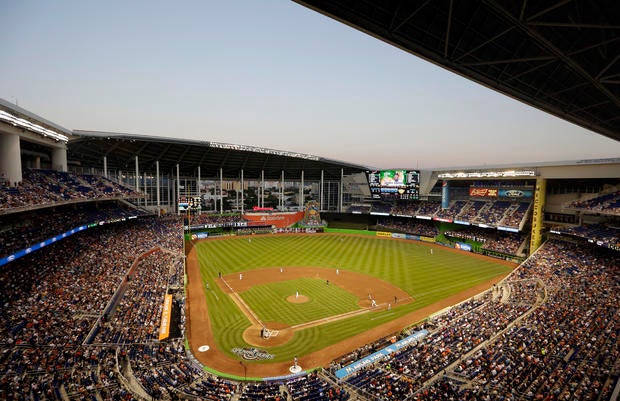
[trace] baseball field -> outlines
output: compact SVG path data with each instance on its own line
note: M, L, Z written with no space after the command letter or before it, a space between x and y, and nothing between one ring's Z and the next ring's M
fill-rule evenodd
M437 311L466 299L488 288L510 272L515 264L421 242L368 236L329 234L290 235L269 235L202 240L194 243L188 252L187 319L189 344L194 355L210 370L239 378L269 377L288 374L295 357L304 370L328 365L330 361L363 345L412 325Z

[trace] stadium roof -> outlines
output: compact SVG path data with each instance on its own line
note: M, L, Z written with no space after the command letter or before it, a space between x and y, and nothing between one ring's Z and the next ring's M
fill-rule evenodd
M22 118L33 123L40 125L46 128L54 130L61 134L65 135L70 138L72 131L39 116L8 101L4 99L0 98L0 111L8 112L11 115L18 118Z
M135 167L135 156L138 156L140 170L155 172L155 162L159 161L161 174L176 174L176 166L178 162L181 176L197 176L197 166L201 166L201 177L214 178L219 176L219 169L222 168L224 178L237 178L243 168L245 180L260 178L262 169L267 180L280 179L283 169L286 179L294 178L298 180L303 169L305 180L319 180L323 169L325 180L340 179L341 168L345 175L367 170L368 167L324 158L307 154L241 145L204 141L105 132L73 130L74 137L67 145L69 162L78 162L87 167L99 166L102 170L104 155L109 170L133 171Z
M384 0L294 0L299 3L463 76L535 107L615 140L620 140L620 1L565 0L514 1L510 0L436 0L414 1Z

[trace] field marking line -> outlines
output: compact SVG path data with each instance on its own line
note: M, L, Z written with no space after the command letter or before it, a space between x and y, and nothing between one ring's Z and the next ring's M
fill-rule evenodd
M243 300L239 295L230 285L223 277L222 280L230 290L235 302L242 307L245 311L244 313L251 321L254 320L254 322L263 327L266 327L263 323L253 311Z
M368 307L326 317L312 321L298 324L289 327L292 331L297 331L302 328L318 326L335 321L342 320L346 318L359 315L373 311L379 311L383 306L387 306L388 302L379 304L374 307ZM227 281L222 277L221 279L229 289L231 292L231 297L236 304L240 306L240 308L249 320L262 327L266 327L256 314L243 300ZM403 301L408 300L415 301L415 297L409 296L410 297L401 298Z
M343 314L334 315L308 322L306 322L291 326L290 328L295 331L302 328L309 327L318 326L322 324L340 320L350 317L359 315L374 311L378 311L382 309L382 306L386 306L388 303L377 304L377 307L367 307L365 308L343 313ZM413 302L414 298L412 297L408 297L406 298L402 298L403 301L411 299ZM382 318L385 314L381 316Z

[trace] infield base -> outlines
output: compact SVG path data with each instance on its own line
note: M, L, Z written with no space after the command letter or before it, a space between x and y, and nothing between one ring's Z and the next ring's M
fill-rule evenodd
M266 325L271 330L278 330L278 335L267 338L261 337L262 326L253 325L247 328L243 333L243 338L246 343L258 347L270 347L282 345L291 340L294 335L294 330L281 323L267 323Z

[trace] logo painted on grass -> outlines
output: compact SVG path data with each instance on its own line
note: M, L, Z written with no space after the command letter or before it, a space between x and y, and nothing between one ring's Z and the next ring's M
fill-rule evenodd
M232 348L232 352L246 360L264 360L273 359L274 355L270 354L266 351L255 348Z

